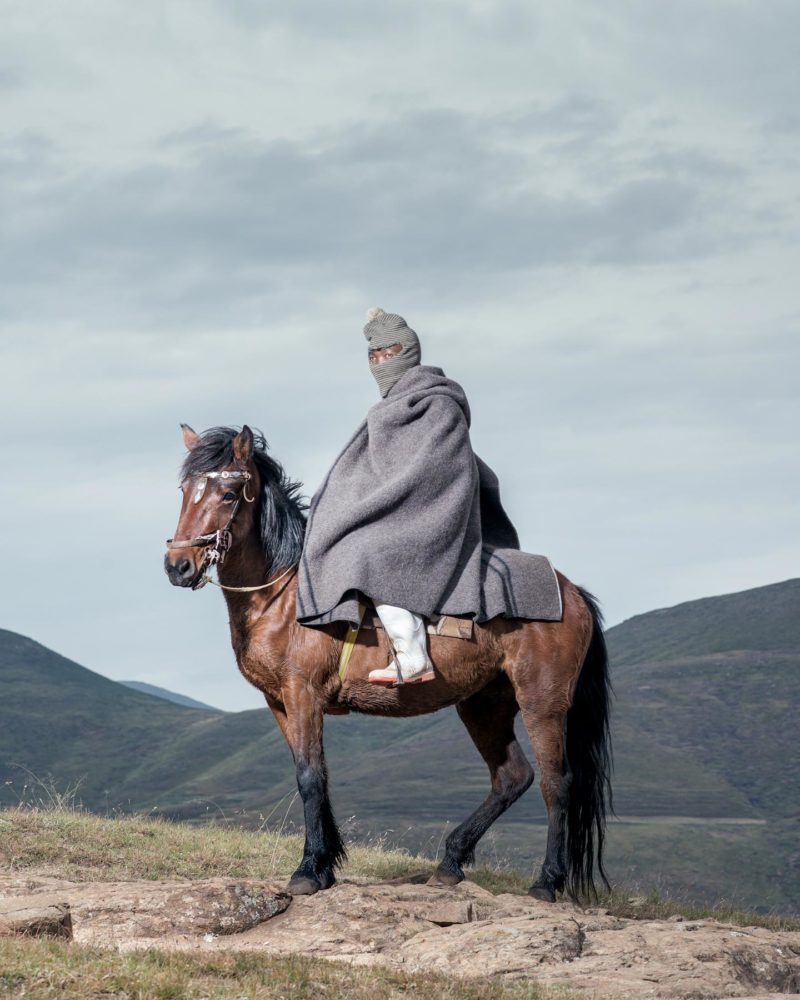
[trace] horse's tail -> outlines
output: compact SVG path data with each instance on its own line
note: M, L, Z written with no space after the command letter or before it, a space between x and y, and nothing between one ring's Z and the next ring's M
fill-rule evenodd
M566 754L571 777L567 815L566 862L567 866L566 887L570 895L595 894L594 874L596 870L605 886L610 887L603 865L603 851L607 810L612 808L610 776L612 767L612 757L609 717L610 704L612 696L607 649L603 633L602 615L594 596L579 587L582 598L590 610L593 624L591 640L578 679L566 723Z

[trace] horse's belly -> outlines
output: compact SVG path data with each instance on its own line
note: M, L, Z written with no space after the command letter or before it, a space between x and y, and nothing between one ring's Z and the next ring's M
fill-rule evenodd
M500 672L496 669L476 672L457 678L446 678L440 674L432 681L404 684L393 687L371 683L365 678L359 678L345 683L338 700L332 707L334 715L337 708L366 714L399 717L413 716L435 712L458 703L486 686Z

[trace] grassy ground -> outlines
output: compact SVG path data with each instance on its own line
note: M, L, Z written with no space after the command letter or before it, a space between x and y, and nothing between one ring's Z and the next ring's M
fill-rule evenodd
M29 869L75 881L122 880L227 877L262 879L288 879L302 855L303 839L299 836L265 831L257 832L211 823L205 826L171 823L158 818L126 816L110 819L71 809L18 809L0 810L0 871ZM382 880L435 869L434 862L399 850L387 850L379 843L348 846L348 860L341 874ZM511 870L476 868L469 877L491 891L526 891L526 879Z
M45 940L0 939L0 997L53 998L117 998L127 1000L214 998L304 1000L387 1000L409 996L424 1000L436 1000L445 995L456 1000L539 1000L551 995L532 984L504 985L488 980L463 981L431 974L408 975L377 967L359 967L317 959L279 958L242 954L195 956L152 951L125 954ZM145 817L100 818L75 809L16 809L0 811L0 873L35 872L77 881L227 877L287 879L302 852L302 838L271 832L258 833L221 826L188 826ZM344 875L385 879L432 869L431 863L400 851L387 851L376 845L352 847ZM497 890L520 890L523 881L512 872L494 872L482 871L484 884Z
M75 881L153 880L172 878L196 879L220 877L286 880L302 855L302 837L271 831L256 832L213 823L204 826L172 823L156 818L123 816L111 819L68 808L31 809L21 808L0 811L0 872L33 871ZM660 898L657 893L643 893L632 885L599 895L599 905L620 916L637 919L658 919L680 914L691 920L709 917L746 926L800 930L800 919L789 916L756 914L719 903L715 906ZM341 875L379 880L433 871L434 862L400 850L389 850L379 843L348 845L349 857ZM509 868L481 867L469 870L470 879L491 892L526 893L530 878Z
M200 998L227 998L234 1000L387 1000L412 997L422 1000L439 1000L443 995L457 1000L540 1000L550 994L530 984L504 986L489 980L464 981L436 975L408 975L379 967L357 967L347 964L299 958L271 958L248 954L218 954L211 958L151 951L125 954L41 940L0 940L0 997L51 998L96 998L124 1000L193 1000Z
M245 954L186 955L152 951L124 954L47 940L0 939L0 997L53 998L98 998L125 1000L177 1000L196 998L315 1000L391 1000L410 997L426 1000L447 996L457 1000L537 1000L555 995L532 984L501 984L487 979L466 981L431 974L409 975L373 966L359 967L317 959L285 958ZM102 818L70 808L0 810L0 873L39 873L79 881L225 877L285 880L301 854L302 838L274 832L256 832L219 825L191 826L145 817ZM779 929L800 929L800 921L666 901L629 890L601 898L600 905L621 916L644 919L665 918L679 912L688 919L713 917L745 925L759 925ZM431 861L377 844L352 846L343 875L387 879L433 869ZM469 873L475 881L493 892L525 892L529 880L513 870L482 868Z

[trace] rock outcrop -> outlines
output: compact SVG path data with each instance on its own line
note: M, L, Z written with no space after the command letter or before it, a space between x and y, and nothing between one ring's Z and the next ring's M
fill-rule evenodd
M73 883L44 879L15 881L0 878L0 934L5 925L8 933L37 934L33 924L37 914L53 914L64 908L71 927L70 937L80 943L129 948L150 945L183 937L190 939L241 934L282 912L290 905L291 898L283 889L264 882L213 879L194 882L151 882Z
M291 899L281 887L267 883L215 879L202 882L159 882L75 884L43 878L35 881L0 878L0 928L5 914L69 903L75 942L128 950L156 945L165 949L255 951L278 955L303 954L364 964L382 964L411 972L434 971L460 977L495 976L510 980L528 979L597 996L642 996L682 998L751 997L800 992L800 933L734 926L711 920L638 920L617 918L600 908L582 910L568 903L548 904L517 895L493 895L470 882L448 889L419 884L371 883L361 880L346 881L323 893Z
M71 908L67 902L46 902L36 898L30 900L23 897L9 899L5 905L0 902L0 937L22 936L41 937L72 938Z

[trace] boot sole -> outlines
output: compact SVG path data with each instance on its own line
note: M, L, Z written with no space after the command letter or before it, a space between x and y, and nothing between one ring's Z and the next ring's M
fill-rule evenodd
M401 682L394 679L372 678L368 678L370 683L390 687L398 687L406 685L427 682L435 679L435 674L432 670L425 672L410 679Z

